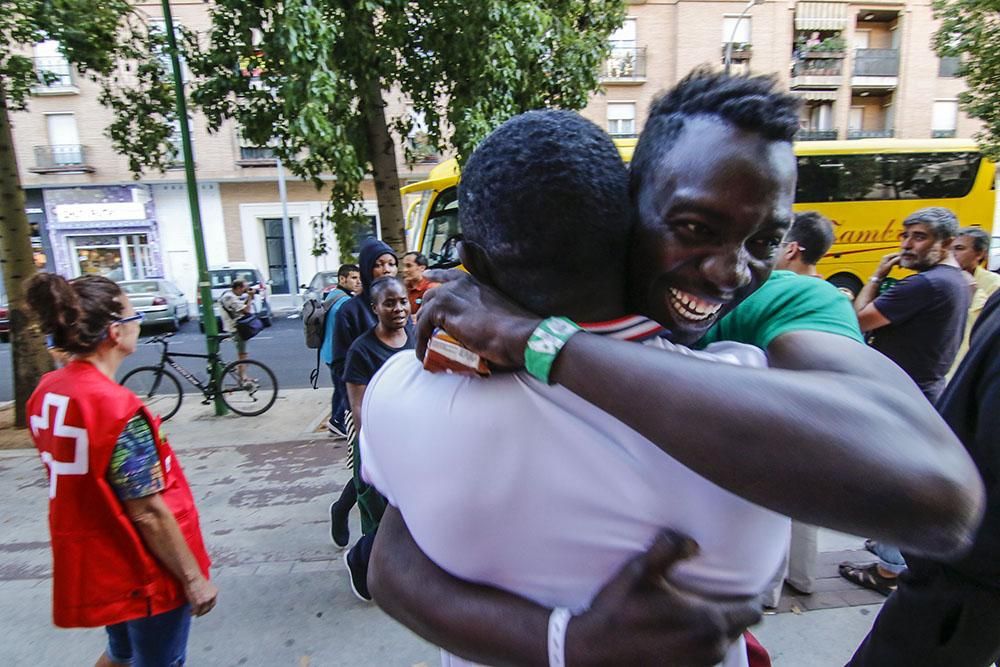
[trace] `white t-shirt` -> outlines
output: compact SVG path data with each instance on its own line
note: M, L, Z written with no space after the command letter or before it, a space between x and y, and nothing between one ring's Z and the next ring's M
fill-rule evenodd
M686 468L626 425L560 386L546 386L523 372L484 378L425 372L411 350L393 356L368 384L363 406L362 473L401 513L418 546L439 566L458 577L512 591L547 606L563 606L579 613L628 559L646 549L660 529L668 526L692 537L700 546L700 554L675 568L673 579L681 586L707 594L757 595L764 591L783 560L788 540L789 520L734 495ZM759 349L732 343L719 343L725 361L763 367L765 357ZM724 667L746 667L748 661L742 638L728 651Z

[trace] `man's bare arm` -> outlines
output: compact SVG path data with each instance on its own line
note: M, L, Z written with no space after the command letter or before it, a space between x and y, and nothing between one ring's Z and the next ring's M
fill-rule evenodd
M566 636L566 663L573 666L608 665L659 665L670 655L672 665L718 665L732 641L761 617L758 600L710 600L679 590L663 579L671 566L694 553L692 542L668 531L658 537L649 550L631 561L598 593L589 610L571 619ZM467 582L444 572L419 549L398 510L390 505L382 518L369 563L368 585L377 603L391 616L427 640L462 658L492 665L548 666L547 631L550 609L506 591Z
M914 552L943 557L967 546L981 515L983 498L981 478L958 440L907 379L850 339L829 335L818 341L806 336L778 341L778 369L752 369L711 362L587 334L578 334L569 340L554 364L550 378L634 428L680 462L719 485L751 501L802 521L887 540ZM500 366L522 368L524 347L539 319L510 304L502 295L466 276L427 293L419 317L417 350L422 351L432 327L441 326L475 352ZM855 363L832 364L839 355L858 355ZM829 348L818 359L813 344Z

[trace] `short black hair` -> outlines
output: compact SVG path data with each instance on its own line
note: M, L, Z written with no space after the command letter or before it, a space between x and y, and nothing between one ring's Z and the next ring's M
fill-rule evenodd
M407 291L403 280L396 276L383 276L373 281L369 289L369 292L372 306L377 304L382 293L391 287L396 286L400 288L405 295Z
M825 255L833 244L835 236L833 223L826 217L815 211L795 213L794 220L785 237L786 242L794 241L798 244L803 261L811 265L817 264Z
M991 237L986 231L979 227L967 227L959 230L956 236L968 236L972 241L973 250L977 252L984 252L988 251L991 243Z
M915 224L922 224L928 227L937 240L943 241L955 238L958 234L959 224L954 212L944 207L928 207L917 211L909 215L903 222L904 228Z
M349 277L349 273L356 272L360 274L360 269L358 265L352 264L344 264L339 267L337 275L338 275L338 278L345 278Z
M429 264L427 257L421 253L416 251L409 251L403 255L404 258L410 256L414 257L414 262L418 265L426 268Z
M499 287L521 304L537 312L547 312L578 290L587 290L598 281L605 282L600 269L611 266L616 273L624 270L631 224L627 171L613 142L601 128L572 111L540 110L517 115L493 131L478 147L463 167L459 190L459 215L465 241L481 246L504 281Z
M700 67L695 69L673 88L654 99L650 107L648 117L635 149L630 169L632 194L636 193L646 176L656 170L664 154L670 150L683 129L686 120L698 116L714 116L730 123L741 129L758 133L766 139L791 143L799 127L800 99L779 90L777 78L770 76L728 75L705 67Z
M232 281L230 289L235 290L240 287L247 286L247 280L237 278Z

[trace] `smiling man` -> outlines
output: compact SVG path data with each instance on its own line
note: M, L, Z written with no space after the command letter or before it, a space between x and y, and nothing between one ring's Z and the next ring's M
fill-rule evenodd
M751 501L811 523L895 537L924 552L950 553L965 542L977 519L981 496L974 470L955 439L899 369L861 343L852 309L840 294L821 280L792 276L769 306L746 313L737 308L723 322L737 317L741 336L767 350L772 364L795 372L757 370L713 363L585 333L574 334L547 364L532 360L534 371L621 420L694 471ZM644 311L669 328L675 341L695 341L767 277L791 215L795 163L790 141L797 128L796 101L774 90L773 80L697 72L654 104L632 163L632 198L638 207L628 292ZM380 605L418 633L466 657L480 661L536 664L544 659L548 606L454 579L420 553L426 541L410 523L404 503L386 513L375 548L369 582ZM501 243L487 243L484 250L466 249L472 275L430 291L418 324L421 351L432 328L440 326L498 366L522 368L541 317L525 311L552 312L544 290L524 289L486 260L511 249ZM703 637L714 637L722 622L677 601L656 608L657 590L627 588L614 579L596 596L590 610L570 621L564 649L589 664L645 664L673 656L685 664L715 664L673 632L687 613ZM518 236L526 249L548 249L549 256L521 258L517 277L531 277L576 254L564 251L589 234L578 224L569 236L555 237L535 201L525 202L535 223ZM609 482L591 490L588 498L628 510L639 492L629 484ZM470 510L466 521L506 527L514 520L499 496L490 496L503 517L493 521ZM474 441L492 442L495 434L524 423L511 417L480 429ZM374 416L399 404L373 397L366 409ZM573 439L557 438L575 448L560 458L571 461L589 456ZM903 517L870 512L871 502L894 506ZM573 531L573 539L601 541L605 531ZM381 431L368 433L366 447L393 440ZM523 190L550 205L540 181ZM542 535L565 528L561 522L547 518ZM593 294L606 294L612 272L607 272ZM514 491L528 487L526 478L506 478ZM549 638L564 628L555 609ZM492 466L487 479L503 476L504 466ZM567 279L566 271L556 271L551 286ZM470 496L482 508L483 486ZM719 527L704 515L703 530ZM534 509L546 517L547 499ZM526 159L516 176L535 164ZM558 143L541 155L566 148ZM683 507L705 509L700 501Z

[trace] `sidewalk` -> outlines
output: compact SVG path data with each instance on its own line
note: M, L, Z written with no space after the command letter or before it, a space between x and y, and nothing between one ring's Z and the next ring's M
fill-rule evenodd
M330 665L436 665L438 650L392 621L376 607L356 600L349 589L341 552L331 544L328 533L328 505L351 476L343 464L346 443L330 438L321 426L326 417L328 391L282 390L274 407L261 417L214 416L211 408L187 396L179 414L164 426L196 493L204 534L214 560L213 573L221 591L218 609L194 623L189 649L189 665L325 666ZM104 642L102 630L56 630L50 623L50 572L44 472L33 449L0 450L0 503L5 509L0 525L0 623L9 639L0 648L0 664L79 665L96 659ZM882 597L855 589L836 575L836 563L844 559L871 560L858 538L821 530L821 579L813 596L785 595L778 609L753 630L772 655L775 665L818 667L844 664L871 625ZM352 538L358 535L357 517L352 517Z

